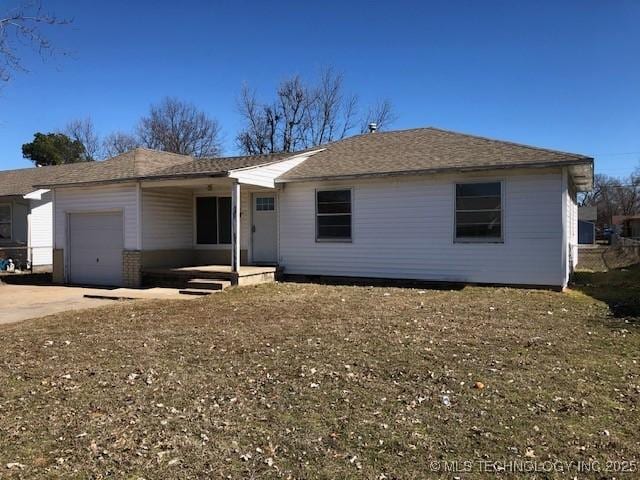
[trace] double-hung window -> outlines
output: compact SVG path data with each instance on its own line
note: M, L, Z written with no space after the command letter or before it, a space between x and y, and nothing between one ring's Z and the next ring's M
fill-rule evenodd
M502 202L502 182L488 182L486 183L462 183L456 184L455 215L455 241L482 242L499 242L503 241Z
M316 190L316 241L351 241L352 237L352 189L335 189L333 190Z
M220 197L208 196L208 197L196 197L196 225L197 245L231 244L231 197Z
M12 236L12 219L11 204L0 204L0 241L7 240L11 240Z

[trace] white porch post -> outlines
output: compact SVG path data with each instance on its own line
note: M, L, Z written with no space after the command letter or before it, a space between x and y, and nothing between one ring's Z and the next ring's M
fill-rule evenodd
M232 227L231 250L231 262L232 272L239 273L240 269L240 185L236 179L232 185L231 207L232 213Z

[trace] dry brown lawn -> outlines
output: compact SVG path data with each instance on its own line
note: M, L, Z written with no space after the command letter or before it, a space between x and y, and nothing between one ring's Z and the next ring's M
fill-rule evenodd
M494 478L491 468L525 462L549 469L550 462L583 462L602 471L583 474L571 468L535 474L505 472L501 478L584 478L635 478L640 474L615 472L640 460L640 332L635 314L614 317L605 303L580 292L561 293L519 289L469 287L459 290L432 290L283 283L235 289L200 300L129 303L81 312L72 312L0 328L0 477L34 478L361 478L365 479Z

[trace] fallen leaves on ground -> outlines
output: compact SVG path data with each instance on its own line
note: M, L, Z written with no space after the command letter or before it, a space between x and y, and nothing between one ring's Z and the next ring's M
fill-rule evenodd
M640 401L640 336L636 326L627 324L623 334L605 305L585 296L521 289L467 287L461 290L427 290L281 283L236 289L190 302L175 301L128 303L1 327L3 347L0 353L0 459L7 475L32 477L225 478L433 478L428 469L431 460L626 460L640 458L638 405Z

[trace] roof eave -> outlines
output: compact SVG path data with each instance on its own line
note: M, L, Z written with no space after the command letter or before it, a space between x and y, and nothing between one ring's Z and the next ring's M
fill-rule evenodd
M199 178L214 178L227 177L230 173L226 171L224 172L203 173L201 172L197 173L179 174L156 176L146 176L130 177L119 179L114 179L95 181L64 183L37 185L34 185L34 189L45 189L67 187L81 187L128 183L151 180L157 180Z
M142 181L157 180L168 180L202 178L215 178L228 177L234 172L253 169L280 163L284 161L303 156L311 156L323 150L322 148L299 154L295 153L290 156L286 156L280 159L249 166L221 171L179 173L175 174L155 175L140 176L94 181L34 185L34 189L89 186L126 183Z
M382 172L362 173L305 177L280 178L275 180L275 184L316 181L343 180L347 180L357 178L370 178L396 176L423 175L446 173L459 172L489 171L492 170L542 168L565 167L573 165L593 165L593 158L586 157L583 159L574 159L563 161L527 163L521 164L456 167L421 169Z

